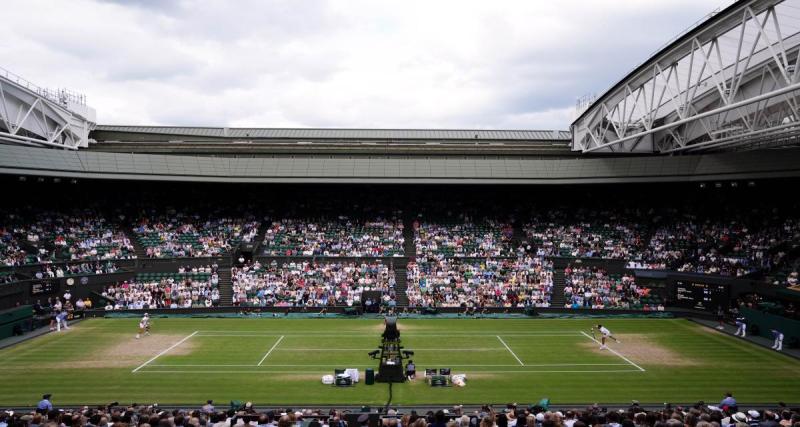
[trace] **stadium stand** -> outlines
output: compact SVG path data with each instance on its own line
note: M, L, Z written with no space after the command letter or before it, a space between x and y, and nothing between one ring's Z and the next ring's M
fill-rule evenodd
M142 213L133 228L139 242L145 248L146 256L150 258L189 257L205 257L219 255L229 252L231 248L241 242L252 242L257 234L260 223L251 215L236 218L227 216L222 212L201 214L169 209L162 212L152 210Z
M334 220L311 221L307 219L287 218L274 221L265 232L263 255L310 256L384 257L404 255L403 222L396 215L391 219L375 218L366 220L352 219L344 216L340 216Z
M378 262L333 262L293 261L279 265L274 259L270 264L264 265L258 262L232 269L234 304L240 306L263 307L274 306L283 307L298 306L302 307L349 306L358 305L362 300L362 293L366 291L378 291L389 300L394 299L396 282L394 270L385 264ZM374 301L376 305L380 302Z
M121 426L170 426L193 425L217 426L248 425L287 427L302 425L325 427L355 427L354 424L369 425L370 415L374 416L376 425L386 427L406 426L417 427L467 427L471 426L490 427L518 426L533 427L581 427L603 425L612 426L665 427L711 427L715 426L730 427L758 426L800 427L800 411L785 405L765 406L739 406L735 400L712 404L701 402L689 406L667 405L659 410L640 405L637 401L623 407L606 407L595 404L584 409L566 408L562 410L552 405L535 405L525 406L509 403L504 410L497 410L487 405L474 409L460 405L436 410L426 407L427 411L391 408L383 414L358 414L348 423L348 409L292 409L281 407L261 408L250 402L237 404L229 410L218 409L210 402L195 408L166 409L157 405L109 406L74 408L57 408L47 395L46 403L41 403L42 409L34 411L0 411L0 422L9 426L28 427L39 425L66 425L77 427L111 424Z
M528 306L549 307L553 282L553 263L542 258L526 256L515 259L468 260L445 258L420 258L415 262L408 263L407 272L407 295L410 307L524 307Z
M106 261L102 262L98 261L93 263L77 263L55 264L42 264L39 269L34 273L34 277L38 279L47 278L59 278L72 276L93 274L97 275L114 273L120 269L113 261Z
M652 311L664 311L664 306L660 298L656 295L651 295L650 289L636 285L634 276L626 274L622 275L609 274L605 269L596 267L570 266L565 269L566 283L564 293L567 301L565 308L619 309L630 309Z
M181 308L201 307L206 308L218 305L220 297L218 286L219 280L216 268L210 266L197 268L181 268L175 273L143 273L137 274L134 280L124 282L109 286L104 290L102 296L111 301L104 309L109 310L130 309Z
M513 232L513 228L510 224L492 219L488 219L477 223L465 216L461 216L458 220L444 223L421 222L417 221L413 222L414 239L417 255L437 255L445 257L504 257L513 256L514 252L511 247L511 239Z
M643 223L635 220L640 216L635 210L614 210L581 208L577 209L560 207L541 212L531 212L532 220L524 226L524 232L539 256L596 257L610 259L635 259L641 250L646 234Z
M117 259L136 259L133 246L113 213L107 213L94 209L75 209L59 211L30 208L23 208L3 212L7 221L0 233L2 240L0 247L4 265L8 266L63 261L83 261Z
M30 262L31 263L36 262L36 257L29 257L26 252L22 249L18 240L11 229L5 226L0 231L0 257L2 257L2 262L3 266L12 266L23 265Z
M19 280L16 274L12 271L0 271L0 283L11 283L16 281Z
M311 201L298 204L294 193L278 194L268 203L244 191L218 195L220 208L207 208L198 190L184 188L181 195L157 192L133 203L120 196L108 201L112 209L101 209L91 196L82 201L83 210L58 208L69 205L70 192L54 197L54 206L46 210L27 200L18 208L4 208L5 219L0 226L0 248L3 258L2 283L15 283L38 279L58 279L76 275L105 276L92 282L108 284L126 279L116 273L148 274L163 271L156 262L177 262L191 258L200 263L212 256L224 264L211 306L315 306L359 304L357 284L337 291L339 277L327 278L325 268L312 279L313 293L294 282L307 265L340 268L362 264L353 258L382 259L379 283L362 289L383 292L382 306L441 307L459 308L469 305L498 308L544 307L585 307L655 311L670 303L663 290L642 294L652 287L628 280L639 270L659 270L713 277L757 279L782 289L797 285L800 233L794 202L774 200L758 206L737 207L725 193L704 193L696 188L686 192L688 203L678 210L660 197L634 194L615 207L612 188L577 192L574 199L555 193L536 193L540 197L516 201L510 192L494 192L485 203L467 202L469 190L426 194L410 188L388 196L382 191L343 189L359 202L353 204L328 196L324 189L309 193ZM602 285L587 303L585 288L579 291L563 268L577 258L596 260L620 283ZM364 206L363 201L374 197L379 206ZM681 191L665 186L668 195ZM553 260L566 259L554 269ZM263 271L255 272L250 268L257 264ZM552 208L543 202L553 200Z
M727 219L700 216L694 213L684 213L671 209L663 215L670 219L657 227L652 233L648 246L641 255L641 263L634 262L631 266L643 268L673 269L678 271L731 276L742 276L761 270L768 270L781 263L782 258L786 255L786 248L797 246L800 241L800 224L794 219L778 212L772 212L759 209L745 210L738 210L733 218Z

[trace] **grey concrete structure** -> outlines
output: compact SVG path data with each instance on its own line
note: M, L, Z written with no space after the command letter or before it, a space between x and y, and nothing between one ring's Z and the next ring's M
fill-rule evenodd
M226 182L392 183L521 184L558 184L648 182L695 182L713 180L800 177L800 149L768 150L753 152L682 156L546 159L517 156L373 156L277 155L245 158L235 157L116 153L81 150L69 151L0 144L0 173L7 174L107 179Z

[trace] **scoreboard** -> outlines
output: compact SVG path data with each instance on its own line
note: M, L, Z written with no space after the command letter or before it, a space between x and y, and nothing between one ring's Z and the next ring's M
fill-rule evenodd
M30 291L31 295L45 295L54 293L59 290L59 284L55 281L38 281L31 283L31 289Z
M729 304L729 291L728 286L715 284L679 280L675 282L676 290L676 296L675 301L677 306L687 308L709 311L714 311L720 306L726 309Z

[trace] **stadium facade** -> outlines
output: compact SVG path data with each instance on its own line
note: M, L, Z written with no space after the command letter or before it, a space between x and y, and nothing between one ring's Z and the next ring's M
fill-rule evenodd
M419 388L399 398L414 404L454 400L471 403L530 396L530 387L560 393L564 402L584 403L609 398L621 402L631 397L621 378L652 403L712 395L728 384L738 384L745 399L799 399L793 383L800 351L800 318L792 307L800 302L800 224L795 189L800 181L800 0L740 0L684 32L595 99L586 104L569 130L307 129L100 125L81 94L43 88L0 69L0 183L9 190L0 229L0 338L21 333L23 327L84 317L118 317L120 321L89 320L89 331L34 343L4 360L11 387L0 393L0 404L16 404L29 397L30 376L57 387L76 404L124 393L132 401L188 396L195 400L248 394L277 403L338 403L340 395L320 390L316 378L322 368L360 366L379 315L400 313L416 326L402 332L423 345L414 356L422 368L468 369L486 393L431 395ZM595 316L607 316L629 345L619 351L655 351L631 357L598 349ZM166 317L156 323L168 340L155 353L129 328L145 311ZM723 332L742 316L751 327L749 341L708 334L718 317ZM786 353L751 348L751 342L768 348L764 335L779 329L786 340ZM359 385L349 397L355 401L383 404L387 397ZM312 330L305 319L367 315L359 321L333 319ZM133 342L108 350L107 340L128 334ZM73 380L83 367L104 371ZM541 315L570 319L537 322L527 318ZM296 317L278 325L260 317ZM236 319L168 319L181 316ZM439 314L454 320L418 319ZM466 316L504 320L464 320ZM672 317L693 318L696 325Z
M218 128L96 125L95 112L86 105L85 97L68 92L43 89L7 71L0 72L0 89L3 106L0 110L0 174L54 176L73 178L232 182L540 184L695 181L797 177L800 173L797 131L800 82L800 29L797 0L741 0L705 19L676 38L583 108L570 130L429 130Z
M68 91L43 89L10 72L0 71L0 171L9 183L18 180L89 180L99 183L91 190L102 191L120 181L237 183L518 185L525 184L707 184L719 187L724 180L749 186L762 179L766 187L792 185L800 175L800 149L796 135L800 104L800 23L796 16L800 0L742 0L712 15L676 38L587 105L568 130L303 129L97 125L94 110L86 105L85 97ZM731 279L708 278L707 283L731 283ZM743 290L752 283L743 280L736 289ZM661 186L652 190L667 194ZM132 188L129 182L117 188ZM679 280L670 275L670 284Z

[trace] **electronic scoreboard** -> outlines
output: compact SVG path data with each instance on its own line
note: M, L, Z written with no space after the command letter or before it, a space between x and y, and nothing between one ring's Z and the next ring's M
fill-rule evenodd
M675 302L677 306L687 308L709 311L714 311L720 306L727 308L729 304L729 287L725 285L712 284L681 280L675 282L676 292Z
M30 291L31 295L44 295L56 293L59 289L59 284L55 281L36 281L31 283L31 289Z

